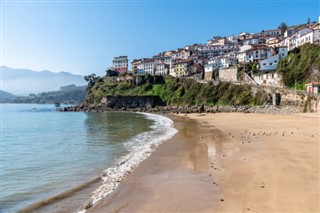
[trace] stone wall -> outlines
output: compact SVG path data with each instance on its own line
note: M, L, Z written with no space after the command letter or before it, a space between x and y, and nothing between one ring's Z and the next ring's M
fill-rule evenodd
M320 111L320 98L319 96L317 101L317 95L311 95L303 91L297 91L297 92L289 90L282 88L263 86L252 86L254 94L255 93L259 90L262 90L268 94L271 99L272 99L274 93L279 93L281 98L280 105L281 106L288 106L297 107L301 109L301 112L311 112Z
M161 99L157 96L107 96L103 98L102 97L101 104L108 106L106 107L115 108L131 108L148 107L161 106L165 105Z

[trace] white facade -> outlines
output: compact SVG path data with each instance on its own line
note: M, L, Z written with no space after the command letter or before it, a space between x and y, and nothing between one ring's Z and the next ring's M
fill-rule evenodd
M119 71L117 72L123 73L128 71L128 57L126 56L117 56L119 57L114 57L113 61L112 59L113 66L112 66L114 70Z
M193 59L193 63L196 64L202 64L200 65L204 64L204 60L202 59Z
M246 39L242 41L243 46L244 45L259 44L259 39L257 38L248 38L250 39Z
M298 47L304 44L304 43L308 43L310 42L306 42L306 34L308 34L314 30L311 29L306 27L304 28L303 28L299 30L292 36L293 38L291 42L293 43L294 47L292 49L295 47Z
M320 44L320 29L317 29L313 31L313 42L311 43Z
M279 29L273 29L275 30L270 30L264 31L264 34L272 35L276 36L281 34L281 30Z
M264 71L265 70L276 70L278 62L279 62L280 58L279 59L279 54L275 55L267 59L260 61L259 64L260 70Z
M171 69L170 67L169 75L173 76L174 77L178 76L177 75L176 71L174 67L172 67Z
M213 72L213 71L218 69L219 67L213 64L205 64L205 72Z
M151 74L149 75L154 75L155 73L155 61L153 60L144 60L146 61L142 61L142 63L137 65L137 71L138 69L139 73L142 73L144 70L144 73Z
M159 63L155 65L155 75L167 75L169 72L169 66L167 64L161 63Z
M281 47L282 46L286 46L287 48L287 50L289 50L290 42L290 37L288 37L286 38L280 42Z
M282 86L281 80L281 76L274 72L275 73L266 73L254 76L254 80L260 85L275 86Z
M235 58L227 57L223 57L219 60L221 61L221 65L224 67L228 67L236 64L237 63L237 59Z
M157 56L159 57L154 57L156 63L160 63L171 64L171 57L169 56Z
M320 30L313 30L315 31L311 31L303 35L298 38L297 37L296 46L300 46L306 43L319 43L320 41Z
M188 58L191 54L191 51L189 50L182 50L180 52L180 50L170 56L173 58L188 59Z
M244 52L252 48L254 46L250 45L242 45L239 50L239 52Z
M244 63L246 60L246 53L244 52L240 52L237 54L237 58L239 62L240 63Z
M288 55L288 48L286 46L283 46L275 48L277 49L279 55L279 59L282 59L287 57Z
M144 64L144 68L145 72L151 75L154 75L155 73L155 62L153 61L151 62L145 62Z
M227 39L232 43L237 43L238 42L238 38L236 36L232 35L230 36L228 36Z

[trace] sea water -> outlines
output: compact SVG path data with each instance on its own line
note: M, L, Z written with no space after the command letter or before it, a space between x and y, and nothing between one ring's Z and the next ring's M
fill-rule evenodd
M58 112L53 105L19 104L1 104L1 111L1 206L1 212L15 212L42 200L78 186L97 176L103 176L104 182L94 193L92 199L94 204L112 191L117 185L123 176L151 153L156 145L173 136L177 132L172 126L172 121L166 117L148 114L111 112L99 113L71 112Z

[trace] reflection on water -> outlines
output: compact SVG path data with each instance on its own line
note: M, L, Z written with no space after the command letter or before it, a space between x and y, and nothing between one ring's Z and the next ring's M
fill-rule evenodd
M213 158L216 157L216 151L215 144L209 144L208 147L208 156L209 158Z
M1 131L2 147L2 165L1 181L2 187L0 212L15 212L32 204L40 202L44 199L78 186L101 174L101 171L116 162L118 158L129 152L130 147L126 145L127 141L139 134L149 130L154 121L145 119L144 115L133 113L86 113L80 112L64 113L55 111L54 105L22 104L1 104L2 114L2 127Z
M131 113L119 113L115 112L113 113L108 112L104 113L87 113L87 117L85 121L86 130L87 136L87 140L88 146L103 146L114 147L121 146L121 142L126 141L141 132L149 131L153 121L145 119L144 120L145 116L141 114Z
M187 150L188 160L185 162L183 162L187 168L197 171L207 171L213 162L217 167L220 167L220 159L222 155L230 155L234 150L232 143L228 143L227 139L223 132L218 129L216 129L212 126L204 125L193 120L187 118L183 118L184 120L183 124L179 130L181 134L185 137L185 142L193 148Z

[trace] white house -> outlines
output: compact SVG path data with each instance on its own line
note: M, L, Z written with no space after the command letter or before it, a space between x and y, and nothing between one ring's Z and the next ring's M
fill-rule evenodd
M281 46L286 46L289 51L290 42L290 39L292 38L288 37L284 39L278 44Z
M287 57L288 55L288 50L287 46L280 46L275 48L277 54L279 54L279 58L282 59Z
M307 27L302 27L304 28L299 29L296 33L291 36L290 44L289 49L290 50L291 50L296 47L298 47L304 44L304 43L308 43L306 41L306 34L307 34L313 31L314 30Z
M173 58L187 59L191 54L191 51L189 50L182 49L178 49L175 53L170 56Z
M296 42L296 46L300 46L306 43L320 43L320 30L313 30L309 32L307 32L299 37Z
M254 46L250 45L243 45L239 48L239 52L245 52L245 51L250 49Z
M222 57L220 60L220 64L221 62L222 67L227 67L237 64L237 58L233 57L225 56L226 57Z
M279 62L280 58L279 59L279 54L275 55L259 62L259 69L264 71L267 70L276 70L278 62Z
M271 29L273 30L268 30L264 31L264 34L269 34L270 35L277 36L281 34L281 29Z
M207 64L205 64L205 72L211 72L223 66L220 59L219 58L215 58L210 60L209 60Z
M237 37L233 35L229 36L226 38L232 43L237 43L238 41L238 37Z
M240 48L240 49L245 50L241 52L239 51L237 55L237 58L240 63L247 62L257 62L261 60L263 60L271 56L272 56L272 48L269 47L265 45L249 45L245 46L245 45Z
M138 70L144 70L145 72L146 73L152 75L156 74L155 73L155 60L153 59L148 59L144 60L139 66L138 64Z
M256 75L254 75L254 79L259 85L263 85L279 87L282 86L281 78L280 74L279 76L276 72L267 72L269 73L264 73Z
M169 74L169 65L164 63L156 63L155 66L155 75L165 75Z
M120 73L126 73L128 70L128 57L126 56L117 56L119 57L114 57L113 61L112 59L113 66L112 66L114 70Z
M246 60L246 52L238 52L237 54L237 58L239 63L244 63Z
M259 44L259 38L253 37L250 38L242 40L242 44L245 45Z
M158 56L152 57L154 58L156 63L161 63L170 64L171 62L171 58L170 56L160 55Z

